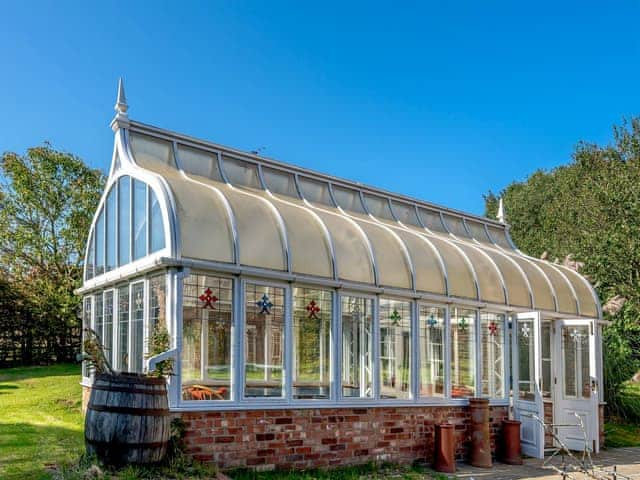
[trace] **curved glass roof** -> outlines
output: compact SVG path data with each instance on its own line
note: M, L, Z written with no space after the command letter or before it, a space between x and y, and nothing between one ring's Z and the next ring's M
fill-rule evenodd
M498 222L382 191L217 145L201 142L131 121L130 146L136 165L163 177L174 197L176 223L180 238L180 257L315 277L452 298L469 299L484 303L597 318L600 310L594 291L585 279L572 270L524 255L515 248L509 236L507 226Z

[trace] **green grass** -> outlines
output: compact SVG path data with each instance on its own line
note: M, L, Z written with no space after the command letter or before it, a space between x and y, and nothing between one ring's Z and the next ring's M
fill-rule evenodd
M31 367L0 370L0 478L7 480L20 479L46 479L51 478L45 471L48 466L74 461L84 451L83 428L83 419L81 413L80 365L57 365L48 367Z
M610 419L605 424L605 446L610 448L640 446L640 384L637 383L627 382L621 390L620 395L618 400L622 407L626 418L622 419Z
M640 425L625 424L605 422L605 446L611 448L640 446Z
M284 471L258 472L247 470L237 470L226 473L234 480L335 480L394 479L414 480L429 479L441 480L449 478L445 475L440 474L419 466L403 466L391 464L371 464L347 467L330 470L308 470L303 472L293 471Z

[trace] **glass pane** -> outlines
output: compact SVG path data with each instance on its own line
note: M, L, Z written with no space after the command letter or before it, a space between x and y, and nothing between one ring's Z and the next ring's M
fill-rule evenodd
M371 398L373 394L372 389L373 376L372 367L373 344L372 339L372 323L373 301L365 298L352 296L346 296L341 298L342 318L342 397L350 397Z
M445 344L444 346L445 335L444 331L445 321L445 309L420 305L419 308L419 336L420 374L420 397L440 397L444 396L445 379L444 374Z
M302 399L328 399L330 395L331 324L332 316L332 291L295 287L293 293L293 398Z
M104 211L102 208L100 212L95 226L96 244L96 275L102 275L105 271L105 226Z
M86 272L85 279L88 280L94 277L95 273L95 240L94 231L92 231L89 240L87 255L86 262Z
M103 297L102 292L95 295L95 327L94 329L96 333L98 341L104 346L103 337L104 318L103 303Z
M106 271L110 271L116 268L116 196L117 192L116 188L112 188L108 195L106 203Z
M150 278L149 283L149 324L148 328L150 334L156 326L159 324L167 328L166 315L166 281L164 273Z
M456 308L451 308L451 373L452 397L456 398L463 397L473 397L475 394L475 357L476 359L475 347L476 312L473 310L467 310Z
M589 330L588 326L566 326L562 328L562 341L564 384L564 396L567 398L589 398L591 393L589 366L590 355L589 350Z
M237 186L245 186L257 189L262 189L258 174L257 165L237 159L223 156L222 159L223 168L227 178L230 183Z
M143 369L144 335L143 325L144 317L144 284L140 282L132 285L132 297L131 334L131 348L130 371L141 373Z
M421 225L417 215L415 207L413 205L401 203L393 200L391 202L393 211L398 220L399 221L406 225L410 225L415 226L421 228Z
M129 290L129 286L125 285L118 289L118 315L119 331L118 354L118 358L117 367L120 371L125 372L129 371Z
M150 204L150 233L151 237L150 242L150 246L151 252L155 252L165 247L165 237L163 221L159 203L156 194L149 188Z
M466 229L464 224L462 218L446 214L442 214L447 227L450 232L458 237L466 238L470 238L470 236Z
M552 387L551 372L552 364L551 353L551 322L546 321L542 323L541 334L542 336L541 341L542 359L541 357L542 377L542 395L546 398L551 398Z
M382 398L395 398L406 399L410 398L410 381L411 335L411 323L410 302L380 298L380 335L379 339L380 357L380 385Z
M119 265L125 265L131 261L131 257L130 252L131 248L131 214L130 210L131 206L130 201L131 193L130 188L130 177L124 176L119 179L118 196L119 194L118 203L118 261Z
M146 184L134 179L133 182L133 199L134 209L133 213L134 243L134 252L133 259L136 260L145 256L147 251L146 238L147 231L146 216Z
M284 289L280 288L247 283L245 287L245 330L244 335L245 367L245 397L280 397L284 395L283 383L285 334L284 329Z
M266 186L272 193L277 194L285 195L290 197L299 198L293 174L263 166L262 170L263 176Z
M113 365L113 307L114 293L112 289L104 293L104 324L103 343L106 357L110 364Z
M438 212L421 208L418 208L418 212L421 220L424 226L428 228L429 230L441 233L448 233L444 226L440 215Z
M299 177L299 184L302 195L307 201L334 207L334 203L330 195L328 183L318 181L304 177Z
M516 323L517 333L518 354L519 388L519 398L525 400L535 400L535 344L534 331L535 323L533 319L518 319Z
M365 214L366 212L362 203L360 195L358 191L334 185L333 190L334 196L339 206L345 210L351 212L355 212Z
M368 211L373 215L379 218L389 219L387 220L396 221L392 213L388 198L379 197L367 194L363 194L364 198Z
M505 363L504 359L505 323L505 315L499 314L482 312L480 316L481 320L481 341L482 373L482 395L494 398L503 398L505 395Z
M232 310L232 279L196 274L192 274L183 281L183 326L182 373L182 396L184 400L226 400L231 398L232 327L233 323Z
M202 151L179 145L178 148L178 157L182 167L187 173L198 176L204 177L221 182L223 181L220 173L216 154Z
M83 303L83 313L82 317L83 333L83 340L85 338L84 329L91 328L92 306L92 297L90 296L84 298ZM88 377L90 373L89 368L85 360L82 364L82 377Z
M440 253L446 268L449 288L449 295L453 296L469 298L477 298L477 290L473 274L461 253L452 244L433 236L428 236L428 238L435 247Z

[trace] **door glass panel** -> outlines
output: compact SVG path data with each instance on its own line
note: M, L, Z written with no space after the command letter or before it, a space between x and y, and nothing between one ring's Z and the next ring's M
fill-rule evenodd
M542 396L546 398L550 398L552 389L551 370L551 322L547 321L542 323L542 330L541 332L542 336L541 340L542 356L541 360L542 376Z
M566 326L562 327L562 344L563 366L564 379L563 392L565 398L589 398L591 393L590 385L589 364L590 360L589 343L589 330L587 325L580 326Z
M535 356L534 319L518 319L517 324L518 365L519 377L519 398L523 400L535 400Z

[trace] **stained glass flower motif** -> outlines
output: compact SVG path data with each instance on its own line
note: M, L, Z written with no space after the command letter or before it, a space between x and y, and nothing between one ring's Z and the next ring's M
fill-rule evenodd
M273 307L273 303L270 300L266 293L265 292L260 300L256 302L256 305L261 309L259 313L267 315L271 314L271 308Z
M311 319L318 319L317 315L320 311L320 307L318 306L314 300L311 300L309 304L305 307L308 313L308 318Z
M215 310L214 305L218 300L218 299L213 293L211 289L207 287L203 294L199 296L200 301L203 302L202 309L209 308L212 310Z
M392 322L393 325L395 326L399 325L399 323L401 319L401 316L395 307L389 318Z

